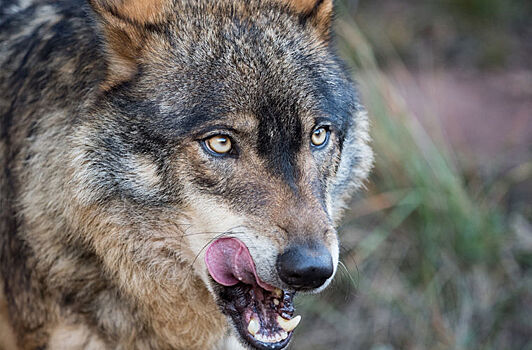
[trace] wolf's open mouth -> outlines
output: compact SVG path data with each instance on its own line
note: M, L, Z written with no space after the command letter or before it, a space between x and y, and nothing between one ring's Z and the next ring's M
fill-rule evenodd
M221 286L216 290L224 313L231 317L242 338L256 348L261 349L275 350L284 348L289 342L293 332L300 320L300 316L293 317L294 310L293 303L294 292L286 292L271 286L260 280L256 272L255 266L247 247L240 241L234 238L222 238L213 242L206 251L205 261L211 277Z

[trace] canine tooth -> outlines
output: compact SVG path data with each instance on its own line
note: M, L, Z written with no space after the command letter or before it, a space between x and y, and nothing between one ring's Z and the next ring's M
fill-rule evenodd
M275 342L280 342L282 339L281 335L278 333L276 333L274 337L275 338Z
M286 339L288 337L288 333L286 331L282 330L281 329L280 335L282 340Z
M276 306L280 304L278 303L280 303L278 299L274 298L273 301L274 305L276 305Z
M248 332L255 337L260 328L260 325L258 321L253 318L252 318L249 323L248 328Z
M277 316L277 321L281 328L285 330L287 332L289 332L296 328L299 323L301 319L300 315L297 316L289 320L287 320L281 317L282 316Z
M282 296L282 290L278 288L276 288L273 292L274 295L279 298Z

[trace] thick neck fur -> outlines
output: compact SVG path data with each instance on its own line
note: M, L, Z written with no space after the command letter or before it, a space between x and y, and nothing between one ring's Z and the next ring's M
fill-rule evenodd
M28 179L27 196L23 198L24 230L20 232L29 243L29 248L37 259L33 263L33 279L42 282L42 289L49 291L42 302L47 308L42 333L53 334L58 327L70 324L81 324L90 329L98 329L97 339L112 348L137 349L150 348L167 349L210 349L222 339L227 327L225 318L220 312L205 284L195 274L190 263L194 257L185 249L178 248L184 234L175 223L179 219L171 217L172 210L154 212L149 221L137 214L134 204L120 210L115 207L98 205L82 206L70 205L66 198L58 198L50 212L44 212L40 204L46 202L46 193L52 192L54 188L42 187L37 191L30 190L38 181ZM64 172L63 176L69 176L69 169L57 167L53 172ZM65 197L83 194L67 188ZM176 252L181 252L182 256L175 256ZM87 337L95 337L89 332ZM59 214L60 220L53 214Z
M41 320L42 337L21 342L22 348L31 348L41 341L53 343L54 335L65 327L82 327L99 332L86 332L87 340L106 344L109 348L140 349L210 349L220 342L227 329L225 317L220 313L210 293L203 282L194 274L189 263L170 263L180 258L149 260L150 252L144 251L142 245L148 243L139 237L138 241L116 239L138 228L112 224L123 220L119 217L103 214L101 210L90 208L76 208L77 213L84 213L80 219L58 226L57 222L47 220L47 215L32 215L32 204L26 203L25 217L33 216L38 218L26 222L25 238L31 242L29 249L39 258L32 262L32 279L48 292L43 295L32 294L32 300L41 299L38 304L44 305L45 310L23 309ZM65 238L65 232L73 228L72 224L77 226L75 232L86 229L91 230L91 242L82 242L72 236ZM125 255L123 249L137 252L137 254ZM46 241L38 239L46 231ZM70 209L57 206L67 214ZM164 236L164 228L158 226L159 231ZM162 241L159 248L164 249L165 245ZM158 249L151 245L149 249ZM152 236L150 240L159 239Z

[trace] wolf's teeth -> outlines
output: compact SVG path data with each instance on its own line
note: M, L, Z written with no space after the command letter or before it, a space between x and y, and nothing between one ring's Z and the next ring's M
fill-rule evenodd
M260 324L259 323L256 319L252 318L249 323L248 327L248 331L251 335L255 336L256 335L260 328Z
M280 302L279 301L279 300L275 298L274 300L273 298L273 302L275 306L278 306Z
M257 333L254 337L257 340L264 343L276 343L281 341L287 338L289 336L288 335L285 331L281 330L280 332L275 334L276 335L265 335Z
M278 315L277 317L277 321L280 327L286 331L287 332L289 332L296 328L299 323L301 319L301 316L299 315L289 320L287 320Z
M282 290L278 288L276 288L273 292L274 295L278 298L280 298L282 295Z

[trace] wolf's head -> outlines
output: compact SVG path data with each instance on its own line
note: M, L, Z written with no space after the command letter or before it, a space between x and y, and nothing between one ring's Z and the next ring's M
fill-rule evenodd
M77 202L84 208L98 207L98 217L94 219L107 234L87 238L126 291L142 297L147 294L133 275L165 284L164 293L175 287L178 291L191 274L201 279L222 312L227 315L243 342L260 349L280 349L286 345L299 318L293 315L292 297L297 291L314 292L324 289L334 276L338 261L338 242L335 230L344 201L366 176L373 159L367 144L367 120L348 75L333 51L329 33L332 5L330 0L195 1L141 0L120 1L94 0L90 3L97 14L108 65L107 77L102 83L101 97L82 121L74 140L73 155Z

